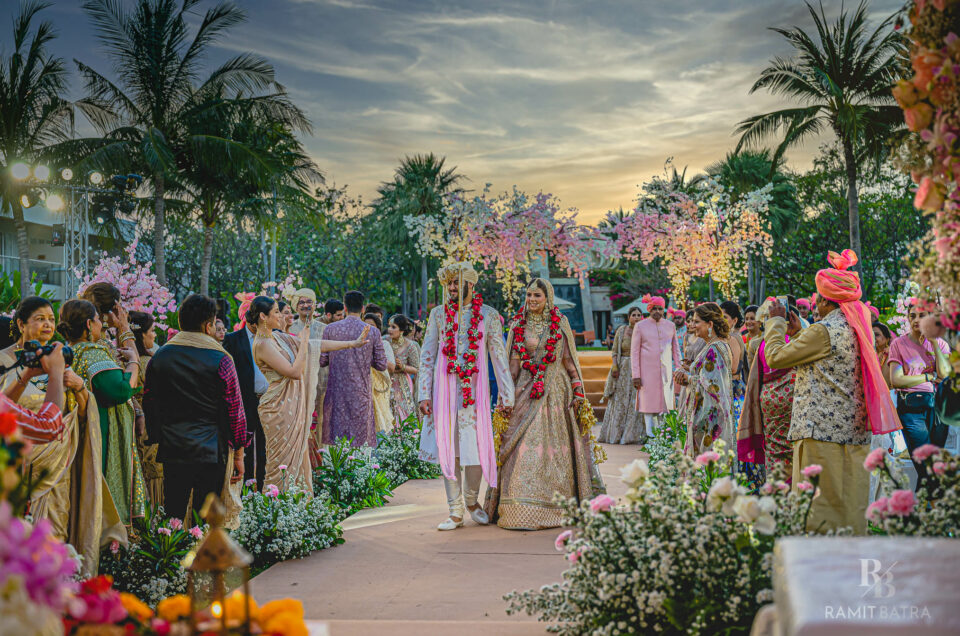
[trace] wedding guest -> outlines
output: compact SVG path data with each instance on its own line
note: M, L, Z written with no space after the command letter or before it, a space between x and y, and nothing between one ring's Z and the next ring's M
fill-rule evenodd
M382 326L385 322L385 313L383 309L379 306L373 303L368 303L364 309L364 315L369 314L373 314L377 316Z
M914 299L908 310L909 332L890 343L888 363L890 367L889 377L892 385L898 392L897 409L906 443L911 456L916 449L925 444L932 444L943 447L946 441L946 428L941 429L935 410L935 397L938 383L950 375L951 369L949 360L950 346L941 338L931 341L925 337L921 330L921 322L929 313ZM918 476L918 488L928 478L924 463L913 460Z
M54 535L63 541L69 541L84 558L83 572L89 575L95 574L102 534L118 539L126 537L122 527L112 528L110 521L104 526L104 516L119 522L115 507L109 501L105 516L103 497L103 474L100 460L101 444L99 427L87 425L96 419L96 406L80 377L67 367L61 372L60 391L62 420L60 433L51 439L32 438L38 443L26 452L23 465L23 475L34 485L29 504L29 512L34 522L46 519L51 525ZM45 346L50 344L55 334L56 321L51 303L45 297L26 297L16 309L11 327L14 344L0 352L0 365L11 369L0 379L5 395L22 407L38 414L50 407L50 376L41 369L13 368L26 341L35 341Z
M310 339L320 341L323 337L326 323L313 317L316 307L316 295L314 291L308 288L302 288L293 295L292 301L297 310L297 319L288 332L293 335L297 335L306 328L310 333ZM322 445L323 413L323 402L327 384L329 368L319 368L311 430L309 441L311 464L313 468L318 467L320 458L318 453Z
M324 318L323 322L328 325L343 319L344 317L345 308L343 302L337 299L328 299L324 306Z
M224 341L227 332L225 324L222 318L217 317L215 323L215 332L214 336L217 341L222 344Z
M773 369L797 368L789 439L793 442L793 485L801 483L803 469L815 463L823 468L819 483L820 495L813 500L806 529L814 532L851 526L859 535L866 531L865 511L868 503L870 474L862 468L870 448L871 434L880 435L900 429L900 423L883 379L873 347L870 314L860 300L862 292L858 272L848 270L858 262L852 249L841 254L830 252L828 259L832 267L821 270L816 274L818 322L799 332L788 344L785 340L787 308L778 303L771 308L771 317L765 325L765 353L767 364Z
M890 366L888 362L890 350L889 350L892 339L892 334L888 326L880 322L874 321L872 327L874 335L875 347L883 376L888 387L893 388L892 381L890 374ZM893 398L895 401L895 392Z
M718 438L723 438L731 449L735 438L734 424L732 420L732 357L728 343L729 325L719 305L710 301L695 307L690 328L702 344L688 371L685 370L676 377L686 388L679 413L687 428L685 452L694 457L704 451Z
M282 333L290 334L290 329L296 318L289 304L282 300L277 301L278 308L282 318L278 328Z
M297 318L290 328L289 333L294 335L298 335L302 329L306 328L310 330L310 338L317 340L322 339L323 331L326 324L318 320L314 319L314 312L316 308L316 295L314 291L308 288L304 288L297 291L294 295L292 300L296 309Z
M124 525L130 526L133 518L143 517L147 500L145 483L136 447L135 430L135 411L131 400L139 383L140 362L133 335L129 328L127 313L119 303L111 306L108 313L112 324L121 331L120 341L133 346L118 350L127 363L121 369L105 342L100 311L93 303L80 299L74 299L62 304L57 330L68 342L74 353L73 369L82 379L95 398L98 410L101 439L101 467L109 490Z
M613 337L612 364L606 380L603 398L607 403L598 440L603 443L624 444L644 443L646 437L643 415L636 410L637 390L633 385L631 373L631 335L635 326L642 318L642 313L639 307L632 307L628 314L628 324L620 326Z
M156 443L148 444L142 404L138 404L139 408L134 409L138 414L135 420L138 451L143 472L149 500L157 506L163 505L163 473L162 464L157 461L158 447ZM152 357L156 336L153 317L145 312L131 311L129 315L130 327L134 334L136 346L140 359L139 373L141 386L144 385L147 367ZM139 403L138 398L134 397L135 401Z
M387 370L387 360L381 337L372 338L363 346L352 351L321 354L320 363L321 367L329 366L330 372L324 403L324 419L323 440L324 444L331 444L341 437L350 438L354 446L377 446L373 407L370 368L382 371ZM358 291L349 291L344 298L346 317L327 326L325 333L325 342L355 341L370 329L360 317L364 306L364 295Z
M760 343L762 339L762 323L757 320L757 313L760 308L756 305L750 305L743 311L744 329L744 334L746 338L746 363L749 370L755 357Z
M636 323L632 331L631 352L631 373L633 386L637 389L636 410L643 415L647 437L653 437L655 424L661 416L674 408L674 371L681 366L680 352L674 323L664 319L665 303L663 298L647 295L642 298L651 315Z
M375 427L377 433L390 431L393 427L394 421L390 407L391 397L391 382L390 375L395 369L395 359L393 349L384 341L384 352L387 359L387 369L382 371L371 369L371 382ZM364 317L364 322L371 326L371 330L375 335L381 333L383 327L378 313L366 313Z
M751 481L757 486L761 485L777 465L781 466L786 476L792 475L792 444L788 436L791 420L796 372L794 368L784 369L772 369L767 362L763 335L756 337L757 342L754 364L750 368L743 409L740 417L737 438L738 459L747 465L744 469ZM791 311L784 340L788 343L801 329L799 315ZM769 299L753 313L755 320L762 322L770 318L770 309L777 300Z
M745 395L747 374L746 349L740 330L743 325L743 316L738 303L731 301L725 301L719 304L729 327L728 344L731 350L733 375L732 386L732 421L735 427L739 421ZM733 442L736 436L727 441Z
M386 339L394 355L396 367L391 374L391 389L390 394L391 408L395 422L399 424L417 413L417 405L414 391L416 384L420 361L420 347L416 342L409 339L413 326L412 321L403 314L395 314L389 320Z
M245 449L250 443L236 371L232 358L215 339L217 303L207 296L192 294L179 307L180 331L160 348L147 367L144 398L144 407L150 441L159 444L157 459L164 465L163 480L165 514L183 520L192 496L193 510L199 510L210 493L221 496L226 480L235 483L241 479L245 470L244 459Z
M682 356L684 350L686 337L688 331L687 324L687 312L681 309L675 309L669 317L675 325L676 329L678 344Z
M260 396L267 391L269 383L253 359L253 343L257 328L256 322L251 323L246 320L247 311L252 303L252 299L244 302L239 309L240 328L226 335L223 342L223 347L232 357L236 368L243 404L248 433L253 442L244 454L245 467L244 480L256 479L257 490L262 491L266 466L266 442L258 411Z

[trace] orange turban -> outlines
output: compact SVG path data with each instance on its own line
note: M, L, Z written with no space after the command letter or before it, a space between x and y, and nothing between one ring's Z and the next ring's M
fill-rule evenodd
M819 294L825 299L837 303L855 333L859 346L865 397L870 427L874 435L885 434L902 428L880 369L879 361L874 349L871 314L866 305L859 301L862 295L859 274L847 270L858 262L857 255L848 248L841 253L829 252L827 261L834 267L821 270L816 274L816 284Z

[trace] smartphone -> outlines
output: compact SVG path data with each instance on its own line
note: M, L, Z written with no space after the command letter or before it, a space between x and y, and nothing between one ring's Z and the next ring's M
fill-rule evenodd
M785 296L777 296L776 298L779 304L788 309L790 305L788 296L784 295Z

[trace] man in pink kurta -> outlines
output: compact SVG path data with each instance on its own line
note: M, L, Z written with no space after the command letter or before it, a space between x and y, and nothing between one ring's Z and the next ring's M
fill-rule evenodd
M680 366L680 352L674 322L664 319L665 302L663 298L646 295L642 300L647 306L649 317L637 323L633 331L631 343L631 365L633 384L638 390L636 408L644 417L647 436L653 436L656 418L674 408L674 390L673 379L674 369Z

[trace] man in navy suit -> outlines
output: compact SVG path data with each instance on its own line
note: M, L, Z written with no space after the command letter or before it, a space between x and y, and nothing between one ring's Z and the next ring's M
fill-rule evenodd
M258 412L260 395L266 391L269 384L266 378L253 361L252 344L257 325L248 322L245 326L227 335L223 342L223 346L232 356L237 373L249 433L255 441L244 457L245 467L244 480L256 479L258 490L262 491L266 464L265 438Z

